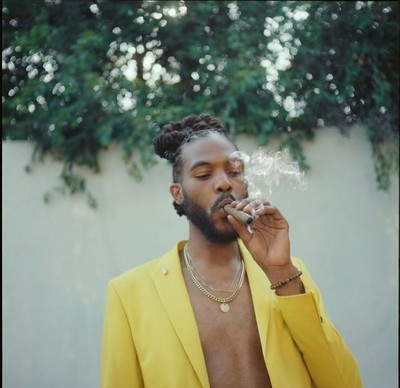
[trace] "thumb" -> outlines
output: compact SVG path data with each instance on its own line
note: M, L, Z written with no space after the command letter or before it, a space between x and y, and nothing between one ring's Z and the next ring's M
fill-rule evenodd
M239 236L244 242L249 240L249 237L250 239L252 233L250 227L245 225L240 221L233 216L228 214L227 218Z

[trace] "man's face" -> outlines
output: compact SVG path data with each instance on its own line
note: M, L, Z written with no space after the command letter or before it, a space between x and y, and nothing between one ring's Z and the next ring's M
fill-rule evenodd
M236 232L228 221L223 206L234 199L241 199L247 196L247 183L244 173L243 160L239 158L237 150L233 144L222 135L211 133L205 137L199 138L186 145L182 152L182 188L183 200L181 204L189 221L196 226L205 237L212 242L221 243L234 241L237 237Z

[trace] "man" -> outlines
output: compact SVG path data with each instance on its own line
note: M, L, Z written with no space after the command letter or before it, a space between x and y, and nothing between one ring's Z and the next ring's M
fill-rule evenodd
M310 387L353 388L362 387L356 362L338 333L325 314L320 294L301 260L291 257L287 222L278 209L265 200L248 198L244 164L236 147L219 121L206 114L186 117L180 122L166 125L154 141L155 153L173 163L173 182L170 189L178 215L185 215L189 223L189 235L187 240L179 242L163 256L135 268L111 280L108 287L104 326L101 373L101 387L195 388L199 387L228 388L306 388ZM254 219L249 226L238 217L244 212ZM231 208L242 211L234 213Z

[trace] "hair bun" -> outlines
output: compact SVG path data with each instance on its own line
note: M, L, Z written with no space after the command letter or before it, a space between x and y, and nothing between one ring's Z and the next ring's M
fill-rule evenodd
M214 118L206 113L198 115L191 115L184 118L179 122L167 124L163 126L161 133L154 138L153 143L155 153L162 158L166 159L173 163L174 162L182 144L193 134L199 131L206 130L207 129L226 134L226 130L218 119Z

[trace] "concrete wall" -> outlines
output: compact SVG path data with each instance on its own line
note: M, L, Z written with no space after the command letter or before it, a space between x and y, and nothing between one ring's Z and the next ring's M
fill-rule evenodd
M171 172L164 162L151 169L140 184L133 181L127 174L119 152L112 150L103 154L101 159L102 175L87 174L89 187L100 203L97 211L88 207L84 198L77 196L56 198L48 205L41 200L44 192L56 184L61 165L50 160L39 166L29 175L22 170L30 159L31 149L27 143L3 143L3 387L8 388L85 388L98 386L101 335L105 290L108 279L169 249L175 241L186 237L186 221L174 214L168 189ZM306 190L292 190L287 186L274 189L269 199L282 210L290 223L292 253L304 260L321 289L328 313L358 360L365 388L392 388L398 384L398 177L389 193L377 191L369 145L362 130L355 130L348 139L342 136L334 129L325 129L314 142L305 145L306 155L313 169L307 174L308 185ZM252 139L240 138L237 143L245 151L250 153L257 147Z

